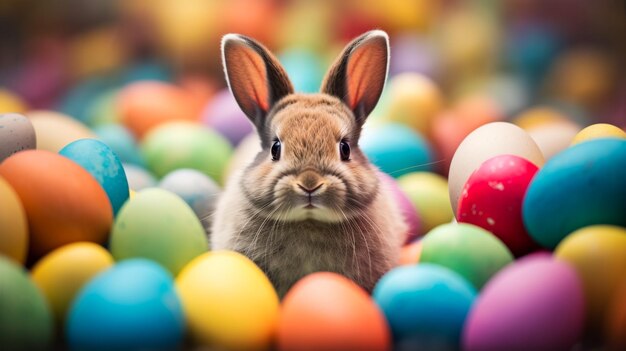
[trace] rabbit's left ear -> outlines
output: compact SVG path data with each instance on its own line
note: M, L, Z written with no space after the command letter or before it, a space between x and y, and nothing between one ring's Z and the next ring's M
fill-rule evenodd
M382 92L388 72L389 56L389 39L387 34L380 30L373 30L362 35L349 43L328 72L322 84L321 92L335 96L344 101L353 112L358 123L362 124L374 108Z

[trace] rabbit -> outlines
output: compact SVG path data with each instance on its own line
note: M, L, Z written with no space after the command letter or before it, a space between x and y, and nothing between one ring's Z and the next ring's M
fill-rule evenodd
M358 146L362 126L378 101L387 77L389 58L389 38L382 30L373 30L362 35L348 44L325 76L320 94L297 94L279 61L263 45L243 35L228 34L223 37L221 45L222 57L227 83L239 106L253 124L260 139L260 151L247 167L233 174L216 206L210 241L212 250L228 249L244 254L261 268L273 284L279 296L283 297L292 285L305 275L319 271L335 272L348 277L370 293L379 278L397 263L407 226L389 190L380 181L377 168L370 163Z

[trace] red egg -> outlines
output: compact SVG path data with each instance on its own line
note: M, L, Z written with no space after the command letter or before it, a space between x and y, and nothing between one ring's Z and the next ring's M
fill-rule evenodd
M484 162L471 175L465 185L458 203L456 218L459 222L470 223L481 227L491 232L504 242L515 256L520 256L528 253L538 248L537 244L531 239L524 226L522 216L522 209L523 197L530 182L539 168L526 159L512 155L499 155Z

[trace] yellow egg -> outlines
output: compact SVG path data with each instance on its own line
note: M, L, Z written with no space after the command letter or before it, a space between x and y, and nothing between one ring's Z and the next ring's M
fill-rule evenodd
M9 91L5 89L0 88L0 113L21 113L25 112L27 108L24 102L16 95Z
M269 348L277 326L279 306L279 299L271 283L263 273L251 260L240 254L229 251L215 251L199 256L189 263L178 275L176 283L186 316L189 330L196 341L204 345L219 349L238 350L260 350Z
M0 176L0 254L5 255L21 264L25 262L28 246L28 225L24 209L17 194L5 179Z
M434 173L424 172L414 172L402 176L398 178L398 184L411 200L418 211L422 224L422 233L426 233L438 225L450 222L454 218L448 194L448 184L444 177Z
M594 124L587 127L582 130L577 134L575 136L571 144L574 145L584 141L601 138L619 138L626 139L626 132L620 128L610 124L600 123L598 124Z
M617 292L619 285L626 275L626 228L604 225L597 225L583 228L572 233L563 240L555 250L556 257L569 263L574 267L581 278L586 298L588 327L594 332L600 332L603 328L603 322L606 318L609 303Z
M25 114L31 121L35 130L37 142L37 148L41 150L48 150L56 153L68 144L76 140L86 138L97 139L96 135L87 127L79 121L61 113L41 110L29 112Z
M114 261L109 252L101 246L93 243L83 242L78 242L58 248L39 260L32 270L32 279L41 290L49 304L57 321L62 322L70 304L81 287L97 274L113 265Z

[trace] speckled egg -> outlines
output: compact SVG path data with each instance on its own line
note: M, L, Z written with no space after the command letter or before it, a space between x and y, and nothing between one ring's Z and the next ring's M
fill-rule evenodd
M20 114L10 113L8 114L0 114L0 162L15 153L23 150L34 149L36 148L36 144L35 130L29 119Z

